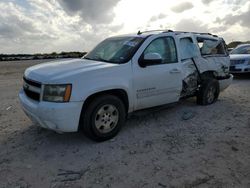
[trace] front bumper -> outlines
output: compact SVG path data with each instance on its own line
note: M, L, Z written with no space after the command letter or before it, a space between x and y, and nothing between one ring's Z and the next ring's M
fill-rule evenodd
M39 125L44 128L53 130L59 132L74 132L78 131L79 121L83 102L76 102L58 103L46 102L42 101L38 102L31 99L26 96L23 90L22 89L19 93L19 98L23 109L26 114L34 123Z
M219 81L220 91L223 91L224 90L232 83L233 79L233 75L231 74L230 73L230 77L225 79L220 79Z

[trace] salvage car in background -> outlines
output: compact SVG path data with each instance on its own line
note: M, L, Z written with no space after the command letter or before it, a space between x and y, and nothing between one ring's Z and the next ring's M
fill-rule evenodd
M230 72L233 73L250 73L250 44L243 44L238 46L233 50L231 51L230 56Z

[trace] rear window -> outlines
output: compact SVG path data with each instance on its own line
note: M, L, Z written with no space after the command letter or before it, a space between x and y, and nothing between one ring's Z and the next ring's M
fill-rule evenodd
M220 40L216 40L204 38L197 38L198 44L200 48L201 55L203 56L210 55L227 55L226 46L225 48L224 41Z

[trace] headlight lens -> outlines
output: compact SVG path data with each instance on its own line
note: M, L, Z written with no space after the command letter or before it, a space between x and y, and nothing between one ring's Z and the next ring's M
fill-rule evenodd
M46 85L44 86L43 99L44 101L53 102L68 102L70 99L71 94L72 86L71 84L64 84L62 85Z

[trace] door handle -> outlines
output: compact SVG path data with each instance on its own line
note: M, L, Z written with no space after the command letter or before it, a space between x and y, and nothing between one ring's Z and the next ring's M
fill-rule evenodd
M170 69L170 73L181 73L181 70L180 70L176 68L175 68L171 70Z

